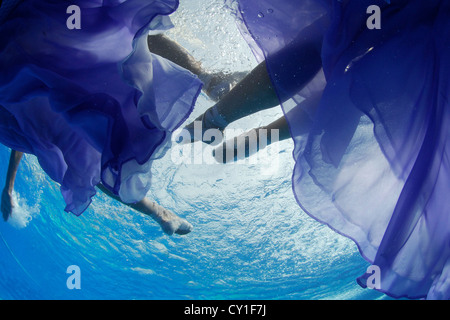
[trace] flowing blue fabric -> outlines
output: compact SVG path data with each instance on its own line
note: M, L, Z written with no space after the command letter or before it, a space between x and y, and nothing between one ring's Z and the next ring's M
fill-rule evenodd
M242 34L248 41L258 61L264 60L281 103L295 143L294 156L296 163L292 180L294 193L300 206L310 215L336 231L354 240L364 258L381 270L381 291L394 297L450 299L450 101L450 0L393 0L389 2L373 0L322 1L294 0L239 0L227 2L236 14ZM366 9L375 4L381 9L381 29L369 28L367 21L372 13ZM312 124L306 135L299 125L306 113ZM357 280L364 288L372 274L366 273Z
M125 202L131 203L141 200L149 190L151 181L150 168L152 160L160 157L170 144L170 134L188 118L202 85L196 76L174 64L148 51L147 33L162 31L172 26L168 16L178 8L178 0L27 0L21 2L7 17L0 26L0 143L14 149L35 155L45 172L61 186L61 191L67 205L65 210L80 215L89 205L96 192L94 187L100 182ZM80 29L68 28L67 21L74 12L67 9L71 4L80 7Z

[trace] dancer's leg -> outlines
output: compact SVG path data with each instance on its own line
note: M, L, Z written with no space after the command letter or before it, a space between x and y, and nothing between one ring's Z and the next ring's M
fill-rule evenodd
M204 68L201 63L194 58L187 50L175 41L162 34L148 36L148 45L151 52L167 59L188 70L199 77L199 78L204 84L203 90L212 100L217 101L230 91L232 87L238 83L247 73L245 72L238 72L227 74L220 72L210 72Z
M19 165L23 156L23 153L15 150L11 150L10 158L7 171L5 185L1 197L1 209L3 216L3 218L6 222L12 213L14 206L12 195L14 187L15 180Z
M199 76L201 80L206 74L200 62L196 61L192 55L183 47L163 34L157 34L148 36L148 42L149 48L151 52L167 59L186 69Z
M145 198L138 202L129 204L122 201L119 197L115 195L102 185L102 184L98 184L97 187L103 192L110 197L130 207L131 208L151 217L162 226L163 231L169 235L176 233L182 235L186 234L192 231L193 228L191 224L184 219L181 218L172 212L149 200L150 199Z
M223 130L229 123L262 110L277 106L279 102L277 95L273 87L269 76L266 70L265 62L262 62L240 82L214 106L207 111L186 127L186 129L193 132L195 121L201 121L203 126L203 131L212 128Z
M270 144L285 140L291 137L291 132L286 117L283 116L268 125L253 129L237 137L228 140L218 147L214 149L213 154L216 160L220 163L226 163L249 157ZM294 135L303 135L309 132L313 122L312 118L314 115L321 98L323 92L318 92L301 102L298 107L291 110L286 116L291 119L295 119Z
M313 79L322 68L321 55L320 57L322 38L319 21L316 25L312 25L284 48L270 57L277 70L272 73L272 79L269 75L268 68L265 61L262 62L236 86L215 105L186 127L191 133L192 141L200 139L194 136L194 122L202 122L202 132L212 128L222 130L230 123L237 120L260 111L274 107L287 100L296 94ZM276 92L274 85L278 88Z
M227 163L243 159L251 156L272 143L288 139L290 136L289 128L285 117L281 117L268 125L253 129L226 141L213 150L213 155L217 162L222 163Z

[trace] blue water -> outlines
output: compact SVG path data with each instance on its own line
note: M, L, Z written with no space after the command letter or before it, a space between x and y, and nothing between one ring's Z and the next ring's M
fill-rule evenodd
M354 243L330 230L305 214L296 203L291 188L291 177L293 165L291 140L269 146L268 152L252 164L249 160L230 165L192 164L175 164L173 160L174 152L169 150L163 158L155 162L152 170L153 188L147 196L192 222L195 231L185 236L166 236L154 221L100 194L96 196L90 208L80 218L64 212L64 204L57 185L48 178L39 166L35 157L26 155L21 163L15 186L16 208L10 222L0 222L0 299L385 299L384 295L373 290L360 288L354 280L364 273L369 264L361 258ZM188 8L182 6L173 19L177 27L169 33L203 61L206 67L231 71L250 69L255 63L228 14L221 9L221 1L195 0ZM282 112L277 108L234 124L235 128L247 129L268 121ZM67 268L72 265L79 266L81 289L69 289L66 284L68 277ZM0 145L0 181L5 181L6 169L9 158L9 149ZM191 119L203 112L212 102L202 95ZM203 152L205 147L197 143L194 152ZM208 18L209 24L198 24ZM205 5L208 10L198 10ZM232 46L232 51L224 54Z

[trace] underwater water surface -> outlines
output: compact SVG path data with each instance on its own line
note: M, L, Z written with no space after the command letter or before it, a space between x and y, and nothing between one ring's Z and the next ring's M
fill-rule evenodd
M361 288L355 281L370 265L360 256L356 244L306 215L295 201L291 185L291 179L294 162L292 157L293 143L289 140L269 146L264 152L249 159L228 165L211 164L206 161L178 163L176 145L154 164L152 170L152 189L147 196L186 219L195 226L193 232L184 236L166 236L153 220L101 194L94 197L92 205L80 217L64 212L65 205L57 185L45 175L34 156L26 155L21 163L15 185L16 208L10 221L0 223L0 299L273 299L385 299L385 295L373 290ZM209 69L228 72L251 70L256 63L248 47L237 30L232 17L223 7L223 1L192 0L181 2L180 9L171 17L176 27L167 33L182 44ZM235 123L230 129L248 129L268 122L283 112L279 107ZM67 267L79 266L81 289L69 289ZM190 119L194 119L214 103L202 94ZM9 152L8 148L0 145L1 181L5 181ZM198 142L191 146L194 157L209 154L208 146Z

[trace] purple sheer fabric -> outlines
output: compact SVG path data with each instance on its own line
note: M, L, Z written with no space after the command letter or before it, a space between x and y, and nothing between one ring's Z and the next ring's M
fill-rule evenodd
M294 157L296 162L292 180L294 193L300 206L310 215L340 233L354 240L364 258L381 269L381 290L394 297L450 299L450 199L448 195L450 190L450 104L449 100L450 46L450 1L394 0L390 2L376 1L239 0L232 3L243 35L248 41L258 60L266 59L268 70L281 102L295 143ZM368 29L366 22L369 17L367 9L372 4L381 8L381 29ZM301 123L296 112L298 108L305 109L314 124L307 135L296 124ZM312 52L311 45L315 48L320 41L318 56L302 55L298 52ZM301 67L309 57L310 66L321 62L321 68L312 69ZM370 274L365 274L357 280L364 288ZM306 78L305 84L295 79Z
M75 1L28 0L21 3L0 26L0 142L11 148L36 155L41 166L50 177L61 185L61 191L67 205L66 211L79 215L87 208L96 192L94 186L101 182L125 202L135 202L141 200L149 190L151 177L149 171L152 160L158 157L167 148L171 133L188 118L201 88L201 82L193 74L166 60L150 53L147 44L147 35L149 31L163 30L172 27L168 16L178 8L178 0L141 0ZM71 4L80 7L81 29L68 29L66 22L70 15L66 11Z

